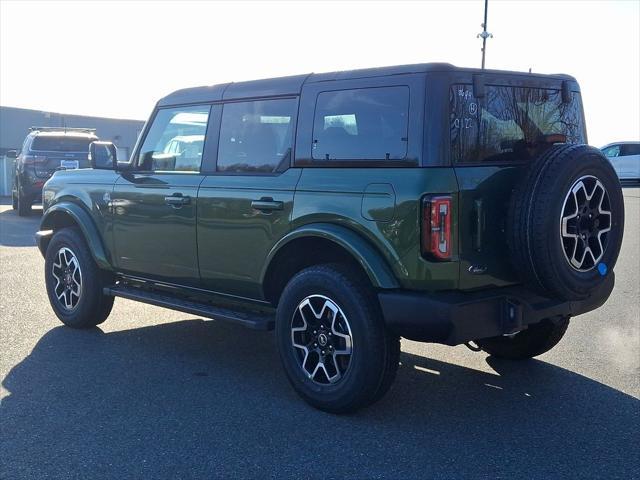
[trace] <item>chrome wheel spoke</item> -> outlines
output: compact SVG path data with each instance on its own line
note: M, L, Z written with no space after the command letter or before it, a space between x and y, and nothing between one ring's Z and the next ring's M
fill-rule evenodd
M65 290L64 293L64 297L65 307L69 309L73 308L72 307L72 303L71 292L70 290Z

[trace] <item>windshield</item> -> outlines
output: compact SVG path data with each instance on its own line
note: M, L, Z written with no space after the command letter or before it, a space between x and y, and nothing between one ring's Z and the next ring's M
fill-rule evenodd
M62 136L58 137L54 136L36 136L33 141L31 148L31 150L38 151L51 151L74 152L88 152L89 144L96 139L94 138L80 137Z
M452 160L457 163L506 163L530 160L554 143L586 143L580 95L576 92L572 92L571 102L562 103L562 96L560 90L494 86L486 86L484 99L475 99L471 85L453 85L450 91L450 127Z

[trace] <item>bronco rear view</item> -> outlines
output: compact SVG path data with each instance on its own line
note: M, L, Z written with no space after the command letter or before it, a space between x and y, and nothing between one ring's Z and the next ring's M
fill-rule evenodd
M260 329L274 329L284 370L294 389L311 405L329 412L350 412L379 400L392 384L399 364L400 337L449 345L466 344L500 358L527 359L551 350L565 334L571 318L602 306L614 286L614 268L622 240L624 217L622 194L615 171L599 150L588 146L581 96L576 79L566 75L545 75L459 68L446 64L422 64L261 80L179 90L158 101L128 163L117 163L114 144L96 141L90 145L91 168L56 172L43 188L44 213L37 243L45 259L46 286L52 308L63 323L74 328L94 327L107 319L116 296Z

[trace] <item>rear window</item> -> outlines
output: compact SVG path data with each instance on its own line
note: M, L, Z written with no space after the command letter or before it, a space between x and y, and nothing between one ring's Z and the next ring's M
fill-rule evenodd
M31 150L44 151L82 152L88 152L89 144L96 139L94 138L61 136L62 137L46 136L36 136L31 146Z
M585 143L585 137L580 93L572 92L571 102L563 103L560 90L495 86L485 86L485 98L475 99L471 85L453 85L450 90L450 119L451 153L453 161L457 163L510 163L530 160L554 143Z

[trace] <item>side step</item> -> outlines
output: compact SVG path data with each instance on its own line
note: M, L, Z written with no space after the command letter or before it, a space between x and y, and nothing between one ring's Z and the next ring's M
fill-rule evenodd
M260 330L272 330L275 325L275 319L273 315L232 310L205 303L196 302L160 293L119 285L104 288L104 294L119 297L166 308L213 319L234 322L249 328Z

